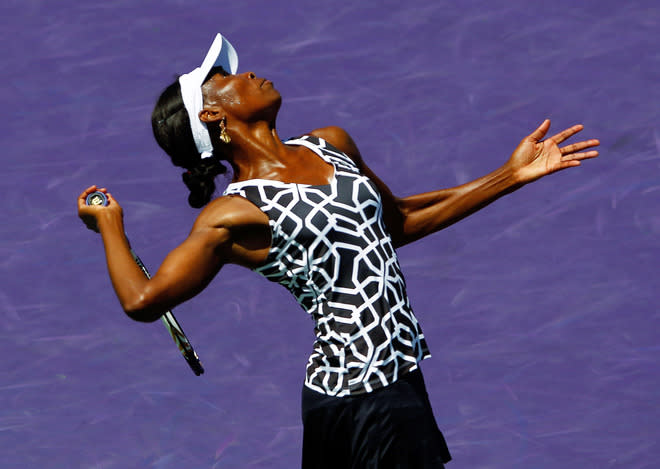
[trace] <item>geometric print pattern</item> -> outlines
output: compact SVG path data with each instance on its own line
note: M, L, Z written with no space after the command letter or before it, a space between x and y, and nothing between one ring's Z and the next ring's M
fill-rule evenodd
M333 396L354 395L369 392L395 382L404 373L416 369L420 360L430 356L423 334L409 304L405 282L389 235L383 222L381 197L376 187L357 167L349 157L322 139L310 136L303 136L284 143L305 146L334 167L334 177L328 185L307 185L270 180L254 179L230 184L223 193L239 195L252 202L268 216L271 233L271 247L265 263L254 270L268 279L282 285L292 293L298 302L314 319L316 340L307 365L305 385L318 392Z

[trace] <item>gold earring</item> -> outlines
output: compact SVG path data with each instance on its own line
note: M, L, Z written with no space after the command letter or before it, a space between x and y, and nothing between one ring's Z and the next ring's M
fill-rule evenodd
M223 143L228 144L231 142L231 138L227 132L226 127L226 117L223 117L219 124L220 130L220 139Z

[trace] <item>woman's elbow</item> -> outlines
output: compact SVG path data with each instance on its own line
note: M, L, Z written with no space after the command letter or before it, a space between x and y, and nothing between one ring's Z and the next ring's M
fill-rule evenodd
M406 244L406 227L408 216L408 211L404 205L399 203L399 199L395 199L397 203L392 205L384 214L384 220L392 241L395 248Z
M135 321L147 323L153 322L157 320L166 312L163 308L159 308L151 305L142 298L140 298L133 301L122 302L122 307L126 315L130 318Z

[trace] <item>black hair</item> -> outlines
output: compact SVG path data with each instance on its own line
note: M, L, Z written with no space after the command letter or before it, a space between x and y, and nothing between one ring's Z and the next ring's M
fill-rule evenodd
M170 157L173 164L188 170L182 174L183 181L190 191L188 202L191 207L200 208L207 204L212 198L216 188L215 183L215 176L227 173L227 167L221 163L222 155L215 154L211 157L202 159L196 147L190 126L190 120L184 105L178 79L163 91L156 104L151 117L153 134L158 144ZM214 67L204 81L208 80L214 73L226 73L219 67Z

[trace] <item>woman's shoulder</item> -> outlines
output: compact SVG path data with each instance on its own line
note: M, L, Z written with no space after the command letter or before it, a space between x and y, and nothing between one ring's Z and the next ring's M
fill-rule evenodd
M223 249L224 254L223 262L240 265L250 268L260 265L264 262L269 251L271 237L268 216L249 201L239 196L227 195L215 199L205 206L197 218L192 228L191 235L200 234L204 237L204 242L214 244L214 249Z
M321 138L333 146L347 155L357 163L361 161L361 156L357 146L347 131L340 127L334 126L325 127L316 129L309 133L310 135Z
M213 200L207 204L199 214L195 223L213 227L222 227L230 229L254 225L268 225L268 217L256 206L251 202L239 195L224 195Z

